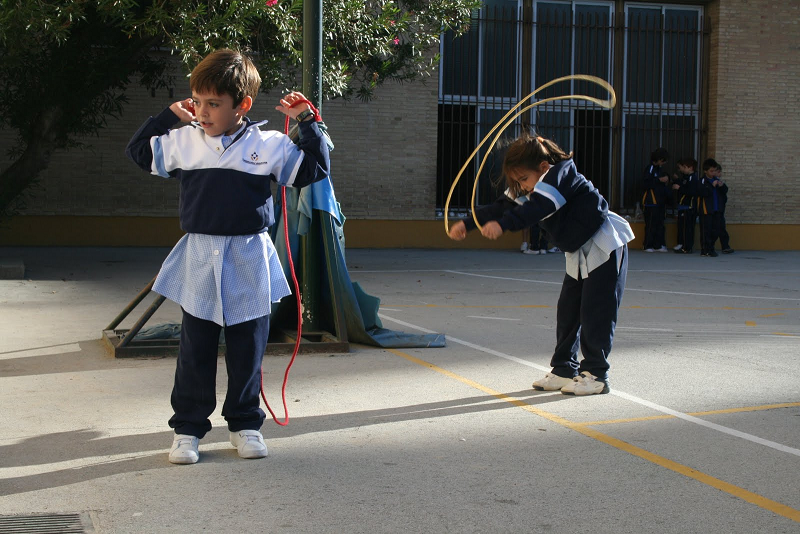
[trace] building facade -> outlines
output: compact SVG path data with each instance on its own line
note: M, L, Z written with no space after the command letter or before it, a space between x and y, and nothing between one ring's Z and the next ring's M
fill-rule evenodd
M451 247L443 229L445 203L452 217L468 215L478 159L470 162L447 204L453 179L476 146L511 107L547 81L570 74L592 74L612 83L619 101L612 111L575 99L542 103L516 119L504 132L512 137L524 128L534 129L574 152L579 167L605 195L615 210L636 220L639 179L653 149L663 145L672 153L668 169L677 173L676 159L713 157L723 165L723 177L730 189L726 219L735 249L800 249L800 113L796 105L800 83L800 0L724 0L685 2L628 2L620 0L491 0L478 12L464 37L443 36L439 75L412 83L383 85L371 102L327 101L320 108L336 146L332 154L333 186L347 221L344 228L348 247ZM177 183L145 174L125 158L124 146L143 120L189 93L187 85L153 93L132 85L124 117L107 125L98 138L86 139L89 149L57 153L15 218L0 229L0 245L170 246L182 235L177 222ZM577 93L606 99L602 89L578 80L550 86L529 101ZM500 155L477 153L487 158L477 189L477 203L492 200ZM251 115L281 129L284 121L273 108L278 95L259 95ZM458 247L513 247L520 236L507 236L495 243L472 236ZM0 140L11 139L10 132L0 132ZM641 224L633 222L638 237Z

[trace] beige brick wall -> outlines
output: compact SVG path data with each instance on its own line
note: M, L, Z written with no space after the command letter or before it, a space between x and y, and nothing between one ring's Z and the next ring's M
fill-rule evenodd
M322 113L336 147L332 155L334 189L346 217L373 219L431 219L434 213L435 196L437 89L436 80L427 79L425 83L401 84L391 83L379 89L375 99L368 102L336 100L324 103ZM24 215L149 216L176 216L178 188L175 181L147 175L126 158L124 149L132 134L149 115L155 115L174 101L190 94L186 83L170 98L166 90L159 90L154 97L142 87L132 86L128 92L129 102L121 119L110 121L99 137L84 140L90 147L80 150L60 151L53 155L51 166L41 175L39 184L25 200ZM259 95L250 116L254 119L268 119L270 128L284 130L284 116L274 110L279 94ZM12 139L5 131L0 142Z
M800 107L796 104L800 98L800 2L796 0L781 1L767 0L717 0L708 7L712 19L708 154L723 165L723 176L730 188L726 217L729 223L800 224Z
M800 0L714 0L705 6L712 19L708 148L707 153L721 162L730 190L728 224L800 224L800 110L797 104L800 84ZM351 219L434 220L436 175L437 77L409 84L389 84L379 89L374 100L367 102L336 100L324 103L322 111L336 146L332 156L333 187L346 217ZM66 215L175 217L177 210L177 185L173 181L147 175L127 160L123 151L131 135L146 117L188 94L188 82L171 99L164 89L154 95L135 85L127 92L130 102L123 117L108 124L99 137L85 140L92 148L57 153L21 213L29 215ZM259 95L251 118L269 118L271 127L283 129L283 116L274 110L275 96ZM4 149L13 137L9 131L0 131L0 142ZM1 160L0 168L9 164Z

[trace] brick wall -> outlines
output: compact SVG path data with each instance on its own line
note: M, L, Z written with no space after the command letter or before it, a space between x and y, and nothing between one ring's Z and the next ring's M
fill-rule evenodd
M800 2L765 0L719 0L709 4L709 13L712 18L708 153L723 165L723 178L730 188L726 219L732 224L800 224L800 109L797 104L800 99Z
M705 6L712 20L711 46L708 154L721 162L730 190L728 224L800 224L800 112L797 104L800 81L800 1L714 0ZM434 220L436 173L437 77L408 84L389 84L379 89L371 102L325 101L322 111L336 146L332 156L333 185L345 216L351 219ZM145 118L188 94L188 83L171 98L164 89L154 95L135 85L127 92L130 102L122 119L111 121L98 137L85 140L92 148L57 153L21 213L29 215L73 215L174 217L177 213L177 185L173 181L147 175L127 160L123 150L130 136ZM250 117L270 119L272 128L283 129L283 116L274 110L276 96L259 95ZM13 137L9 131L0 131L0 142L5 148Z

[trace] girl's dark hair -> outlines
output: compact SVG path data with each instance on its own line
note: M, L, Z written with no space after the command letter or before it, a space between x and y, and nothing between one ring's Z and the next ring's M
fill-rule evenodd
M567 153L551 140L526 132L516 139L507 147L503 163L503 174L505 178L506 186L514 192L519 194L519 188L517 183L509 177L509 170L519 168L538 169L542 162L546 161L552 165L574 157L572 152Z

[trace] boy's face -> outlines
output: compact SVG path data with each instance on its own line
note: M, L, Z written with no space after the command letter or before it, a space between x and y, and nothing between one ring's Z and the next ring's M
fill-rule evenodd
M718 168L713 167L708 169L705 173L708 178L718 178L721 172Z
M694 172L694 168L693 167L681 164L678 164L679 171L683 174L688 175L692 174Z
M233 134L241 126L243 118L252 105L251 97L245 97L239 106L234 107L232 95L226 94L204 93L193 91L192 97L195 117L208 136L218 136L224 134Z
M666 164L666 159L659 159L661 160L653 161L654 165L658 166L662 166Z

